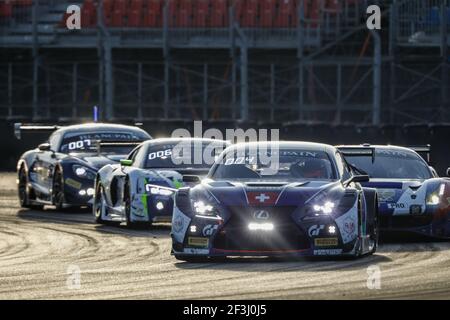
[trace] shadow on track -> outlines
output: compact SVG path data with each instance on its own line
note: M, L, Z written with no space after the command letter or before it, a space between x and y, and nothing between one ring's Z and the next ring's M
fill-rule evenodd
M271 258L265 257L257 258L249 257L223 258L213 259L210 261L201 263L179 262L174 265L180 269L193 269L197 268L206 269L226 270L233 271L237 270L249 272L261 272L261 268L266 272L293 272L297 271L308 272L328 271L351 270L365 270L369 265L391 262L392 258L379 254L356 259L337 257L328 258L322 257L286 258ZM266 270L267 266L272 269Z
M127 228L125 224L107 225L103 225L95 224L94 219L89 209L71 208L62 212L55 209L46 207L44 210L19 209L17 213L17 217L23 220L40 222L49 224L72 225L75 229L77 225L85 227L86 224L93 228L100 233L116 234L124 236L137 237L168 238L170 237L170 225L166 224L157 224L149 227L132 229Z

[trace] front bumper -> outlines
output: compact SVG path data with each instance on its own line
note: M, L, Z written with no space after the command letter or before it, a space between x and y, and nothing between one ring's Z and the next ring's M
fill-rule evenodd
M354 255L358 238L344 244L339 233L327 234L327 228L322 228L322 231L310 237L308 230L317 222L311 221L308 225L302 224L297 224L289 220L292 216L286 215L289 219L276 221L275 230L268 231L264 230L250 231L247 223L241 219L236 220L230 219L225 222L218 217L209 217L199 216L189 217L175 207L172 225L172 255L215 257L235 256L240 257L294 257L317 256L339 256ZM338 227L331 221L323 222L323 226L332 225Z

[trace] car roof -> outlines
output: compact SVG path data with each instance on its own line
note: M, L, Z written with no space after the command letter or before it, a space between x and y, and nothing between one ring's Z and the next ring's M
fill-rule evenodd
M394 145L376 145L366 144L363 144L359 145L340 145L335 147L338 148L365 148L380 149L396 151L402 151L407 152L416 153L415 151L407 147L398 146Z
M199 137L193 138L172 137L168 138L160 138L147 141L142 144L147 145L152 145L168 143L177 143L185 141L188 142L199 142L222 143L228 145L231 143L229 142L224 140L205 138L197 138Z
M100 123L83 123L85 124L80 124L65 126L54 132L57 133L64 133L80 131L94 130L111 130L129 132L129 131L138 132L145 135L151 137L148 133L142 129L134 126L118 124Z
M270 146L276 145L280 148L293 148L304 149L312 151L320 151L332 154L336 151L336 148L330 145L326 144L312 142L298 141L262 141L258 142L252 142L238 143L228 148L228 149L233 148L233 149L245 147Z

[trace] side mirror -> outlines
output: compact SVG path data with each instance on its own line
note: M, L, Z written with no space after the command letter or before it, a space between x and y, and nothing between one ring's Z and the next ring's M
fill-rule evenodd
M357 175L353 176L350 180L352 180L350 181L356 183L360 183L369 182L370 181L370 177L367 175Z
M446 172L447 177L450 177L450 168L448 168Z
M51 147L49 143L43 143L39 145L38 148L41 151L50 151L51 149Z
M121 165L124 166L131 166L133 163L133 161L128 159L121 159L120 162Z
M351 178L344 182L344 185L347 186L352 183L361 183L368 182L370 181L370 177L367 175L355 175L351 177Z
M199 183L201 180L199 176L193 175L184 175L183 178L183 182L192 183Z

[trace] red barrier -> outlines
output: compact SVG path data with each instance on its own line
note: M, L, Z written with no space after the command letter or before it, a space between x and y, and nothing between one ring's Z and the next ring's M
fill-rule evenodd
M284 28L294 27L296 25L294 13L296 12L294 2L294 0L279 0L278 3L278 10L275 21L275 27Z
M206 28L208 24L209 9L210 1L208 0L197 0L194 2L193 17L193 26L196 27L202 28Z
M216 28L225 27L228 23L228 8L227 1L225 0L213 0L211 4L211 10L210 17L211 15L210 25L211 27Z
M144 21L143 23L145 27L162 27L162 0L149 0L147 4L147 8L144 14Z
M7 1L3 1L5 2L0 2L0 17L4 18L8 18L12 16L12 6L11 2Z
M273 18L275 14L276 10L276 0L262 0L260 14L260 26L265 28L269 28L273 27L273 23L274 19Z

